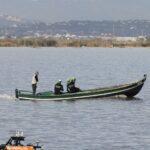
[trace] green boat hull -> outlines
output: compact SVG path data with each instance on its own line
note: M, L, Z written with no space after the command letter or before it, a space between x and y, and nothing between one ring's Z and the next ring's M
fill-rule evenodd
M97 98L106 97L120 95L124 95L128 97L133 97L139 93L143 86L146 79L146 75L144 75L143 79L133 82L125 84L108 87L92 89L88 90L84 90L80 92L74 93L67 93L57 95L55 94L51 91L42 92L38 93L35 95L31 94L33 93L29 91L19 90L17 89L15 90L16 98L22 100L49 100L47 101L54 100L71 100L80 99Z

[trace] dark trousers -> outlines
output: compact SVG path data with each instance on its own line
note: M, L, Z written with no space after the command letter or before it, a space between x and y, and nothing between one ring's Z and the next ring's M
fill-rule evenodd
M36 90L37 86L36 84L32 84L32 88L33 94L34 96L36 94Z
M70 93L73 93L81 91L78 87L73 87L69 88L69 86L67 91Z

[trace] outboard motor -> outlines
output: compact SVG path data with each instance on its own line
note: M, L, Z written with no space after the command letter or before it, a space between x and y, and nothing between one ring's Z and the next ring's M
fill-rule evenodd
M18 98L18 91L19 93L18 89L15 89L15 97Z

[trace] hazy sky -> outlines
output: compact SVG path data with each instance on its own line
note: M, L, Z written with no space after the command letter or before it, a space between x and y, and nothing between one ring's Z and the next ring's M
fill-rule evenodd
M16 16L29 19L35 19L48 22L66 21L71 20L114 20L135 19L146 19L150 20L150 0L0 0L0 13Z

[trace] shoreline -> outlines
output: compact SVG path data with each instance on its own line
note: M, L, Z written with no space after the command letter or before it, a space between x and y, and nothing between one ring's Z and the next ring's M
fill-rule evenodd
M102 38L82 38L78 39L70 38L49 38L38 37L34 38L10 38L0 39L0 47L31 47L35 48L40 47L78 47L96 47L109 48L113 48L117 47L119 48L136 47L150 47L150 39L148 38L138 38L138 37L133 40L132 37L127 39L128 38L121 37L123 38L118 39L118 37L116 38L112 37L106 38L108 37Z

